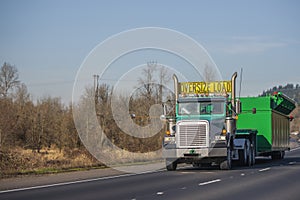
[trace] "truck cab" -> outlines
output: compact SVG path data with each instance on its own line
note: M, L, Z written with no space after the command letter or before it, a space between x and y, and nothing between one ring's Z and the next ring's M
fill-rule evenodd
M195 148L196 147L208 147L212 148L223 139L223 140L227 140L224 134L222 138L222 131L225 127L226 109L226 98L222 97L198 97L194 98L179 98L176 108L179 111L176 111L176 118L179 137L178 138L178 146L181 147ZM203 127L203 131L198 130L201 127ZM202 126L198 126L197 124L202 124ZM189 126L184 125L188 124ZM192 128L193 123L194 127Z
M219 165L224 168L230 168L232 158L231 147L233 144L233 139L235 132L235 121L233 108L232 103L236 103L229 94L235 84L231 84L235 81L236 73L232 81L227 81L206 83L202 82L191 82L179 83L175 75L174 80L176 99L176 103L175 116L167 118L167 131L163 143L163 157L166 158L166 166L168 170L175 170L178 163L188 163L196 166L201 165ZM228 153L230 157L228 161Z

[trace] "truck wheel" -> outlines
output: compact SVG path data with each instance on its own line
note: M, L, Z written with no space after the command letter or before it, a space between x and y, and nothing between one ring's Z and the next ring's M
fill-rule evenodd
M252 161L253 161L251 149L249 149L247 157L247 164L246 164L248 167L252 166Z
M244 145L244 149L242 149L238 150L239 156L239 161L240 165L245 166L247 163L247 152L246 145Z
M166 162L166 167L167 171L175 171L177 167L177 163L176 160L167 159Z
M247 154L245 149L241 150L238 150L239 160L240 165L245 166L247 162L246 157L247 159Z
M224 161L220 163L220 169L223 170L230 170L232 166L232 152L229 147L227 150L227 159Z
M255 164L255 152L253 146L252 146L250 141L249 141L245 144L246 146L247 155L246 162L246 166L250 167L251 166Z

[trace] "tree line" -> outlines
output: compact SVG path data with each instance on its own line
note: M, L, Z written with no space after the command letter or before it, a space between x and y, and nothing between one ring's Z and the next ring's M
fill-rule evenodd
M258 96L265 96L273 94L275 92L281 92L288 96L294 100L299 104L300 104L300 85L298 84L294 85L294 84L289 83L284 86L280 85L278 86L274 86L274 87L262 92L263 93Z
M298 84L294 85L294 84L289 83L283 86L281 85L277 86L274 86L274 87L262 92L263 93L258 96L266 96L271 95L275 92L281 92L283 93L295 101L298 105L295 109L291 114L294 118L294 119L291 123L291 131L300 131L300 90L300 85Z
M39 152L44 147L51 148L52 144L60 149L80 147L81 145L74 126L72 115L72 107L63 104L60 98L45 97L38 100L34 103L29 94L26 85L19 80L19 76L17 68L5 62L1 68L0 77L0 140L1 149L11 149L17 146L26 149L31 149Z
M73 120L72 105L64 105L59 97L44 97L34 102L25 84L19 80L19 74L16 67L8 63L4 63L0 70L0 146L0 150L7 150L19 147L37 152L44 148L57 148L61 151L66 149L70 150L84 147L79 137ZM123 133L117 125L114 120L111 108L111 100L113 87L104 83L92 88L87 88L80 102L74 106L83 106L88 100L93 99L95 102L98 120L106 135L116 145L134 152L143 152L161 148L162 134L158 134L152 138L145 139L133 137ZM129 104L129 112L133 114L132 120L139 126L145 126L150 123L149 109L154 104L162 104L164 88L160 85L167 82L170 78L165 68L157 68L152 65L144 69L142 74L138 81L135 93L130 97ZM118 98L119 103L123 103L127 97L121 96Z
M38 152L43 148L50 148L54 147L60 150L84 148L76 129L73 119L72 104L64 105L59 97L45 97L33 102L25 84L19 80L19 74L16 67L8 63L4 63L0 70L0 150L11 149L18 147ZM74 106L82 107L92 99L96 106L97 119L108 139L114 143L118 147L134 152L144 152L156 150L161 148L161 144L163 132L150 138L140 138L131 136L123 133L116 123L112 111L111 105L113 86L104 83L99 85L98 84L92 88L87 88L81 100ZM172 77L165 68L156 66L152 64L142 70L141 78L139 77L135 91L130 97L119 96L117 100L120 105L124 104L129 99L129 105L128 109L132 119L138 126L145 127L151 123L149 111L152 105L157 104L161 104L167 100L171 103L174 98L169 90L163 87ZM296 97L300 99L300 86L289 84L285 86L275 87L269 90L263 92L262 96L275 91L294 91L287 96ZM293 129L299 129L299 124L293 124ZM295 117L299 117L299 112L297 112Z

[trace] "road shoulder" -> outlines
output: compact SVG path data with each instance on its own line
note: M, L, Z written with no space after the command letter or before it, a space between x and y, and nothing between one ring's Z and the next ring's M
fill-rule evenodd
M0 191L9 190L20 188L27 188L39 186L44 185L58 184L60 183L73 182L104 177L115 176L125 174L124 172L120 171L110 168L107 168L103 169L96 169L85 171L70 172L54 174L40 175L31 175L19 177L0 179Z

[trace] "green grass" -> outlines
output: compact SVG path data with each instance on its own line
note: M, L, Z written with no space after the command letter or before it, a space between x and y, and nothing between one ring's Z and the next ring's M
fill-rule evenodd
M43 168L32 170L22 170L14 172L10 172L5 174L2 174L2 178L14 177L18 176L33 175L40 175L51 174L55 174L69 172L85 171L95 169L103 169L107 168L106 166L102 165L94 165L96 166L80 167L62 168Z

